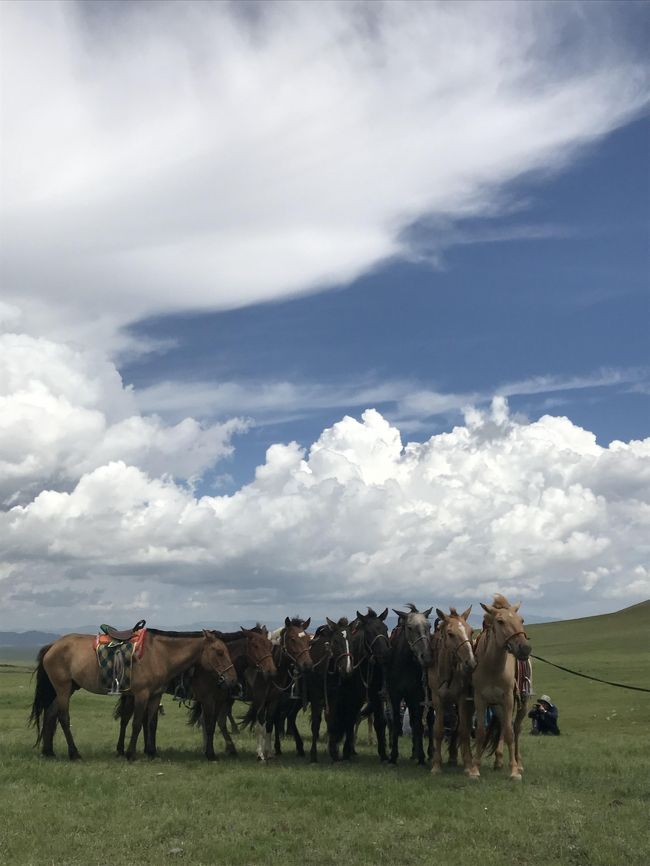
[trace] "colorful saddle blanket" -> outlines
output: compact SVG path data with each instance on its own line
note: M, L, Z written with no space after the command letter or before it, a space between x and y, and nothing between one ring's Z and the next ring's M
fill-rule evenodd
M144 651L144 641L147 629L143 628L134 633L128 641L117 640L105 633L101 633L96 636L94 644L103 686L109 694L119 694L130 690L133 658L141 659Z

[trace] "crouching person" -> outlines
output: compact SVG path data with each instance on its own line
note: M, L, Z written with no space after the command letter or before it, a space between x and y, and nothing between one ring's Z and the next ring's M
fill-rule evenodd
M552 702L548 695L542 695L534 707L528 714L532 721L532 729L530 733L533 735L559 735L560 731L558 725L558 709Z

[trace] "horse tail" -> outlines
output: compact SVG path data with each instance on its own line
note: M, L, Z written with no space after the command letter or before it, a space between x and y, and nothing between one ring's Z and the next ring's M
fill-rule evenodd
M195 726L200 727L202 722L203 710L202 704L198 701L194 701L189 708L188 713L188 719L187 724L190 726Z
M256 722L261 721L260 716L257 709L253 703L251 703L243 717L239 721L243 728L253 730Z
M29 717L28 724L36 727L38 736L35 745L36 746L40 743L42 735L42 718L45 712L56 698L56 692L48 675L44 668L43 661L44 657L53 644L48 644L39 650L37 658L37 666L34 671L32 676L36 674L36 687L31 712Z
M484 754L491 755L496 751L501 735L501 723L499 718L495 712L492 715L486 731Z
M119 699L116 703L113 713L113 719L118 720L122 719L127 709L127 703L129 699L129 695L125 694L122 694Z

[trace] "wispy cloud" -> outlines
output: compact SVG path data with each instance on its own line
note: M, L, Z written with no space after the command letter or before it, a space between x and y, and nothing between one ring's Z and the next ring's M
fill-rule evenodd
M616 5L563 3L266 3L248 7L227 3L73 4L49 0L3 6L3 292L8 302L21 306L28 331L114 345L116 328L141 316L184 309L223 309L343 284L388 258L413 253L405 228L426 217L450 227L445 243L470 242L472 237L452 229L455 221L498 214L512 206L505 193L513 180L527 173L555 170L573 158L578 148L632 118L647 102L648 63L632 44ZM522 237L549 236L562 228L530 226L507 230ZM481 237L494 242L505 230L483 228Z
M499 385L483 391L463 392L446 392L424 387L412 381L392 380L381 382L364 381L343 386L318 383L294 383L286 381L229 382L220 384L166 381L135 392L134 397L141 412L158 414L174 419L189 415L206 418L225 418L233 415L248 416L258 425L287 422L327 410L350 411L372 407L381 408L389 418L407 432L417 432L425 419L456 414L472 406L488 404L494 396L515 397L553 394L626 385L636 389L647 379L648 371L641 368L627 369L602 369L583 376L560 376L542 375ZM551 404L543 400L541 405L557 405L558 398Z

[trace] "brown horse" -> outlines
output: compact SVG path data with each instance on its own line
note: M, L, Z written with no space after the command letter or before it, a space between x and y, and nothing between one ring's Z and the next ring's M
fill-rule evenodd
M213 761L217 759L214 749L214 733L217 722L225 740L227 753L236 755L236 749L228 731L226 721L234 700L232 688L226 687L222 677L217 677L211 669L207 669L200 665L193 666L191 674L186 680L194 703L191 712L191 724L200 724L203 731L204 752L206 759ZM247 670L259 671L266 677L274 675L276 670L272 657L272 646L266 635L256 630L247 630L242 627L241 631L229 633L215 632L227 647L240 685ZM125 693L121 697L114 714L120 721L120 732L117 747L117 754L123 754L126 729L133 713L133 695ZM147 744L146 753L153 758L156 754L157 704L155 710L150 705L146 715L151 718L151 737ZM167 685L165 692L175 695L179 680L177 676Z
M520 605L511 605L504 596L496 594L493 605L480 604L486 613L483 628L474 646L477 665L472 678L477 721L475 760L469 774L471 778L479 778L482 754L486 747L495 755L494 769L501 769L503 764L504 741L508 748L511 780L521 780L522 765L519 744L519 738L522 721L526 714L526 697L516 694L516 660L527 660L532 649L524 629L524 622L518 611ZM493 716L486 731L486 709L492 708ZM517 705L513 723L515 700Z
M471 639L472 629L468 622L471 606L460 615L452 606L449 616L437 608L439 625L431 640L434 662L427 672L433 708L435 712L434 739L434 753L431 773L436 774L442 770L442 744L444 736L444 720L445 712L456 710L458 722L457 731L452 734L449 749L449 764L455 766L457 762L457 749L460 745L465 770L468 774L472 766L472 758L470 742L472 720L471 689L471 675L476 666Z
M167 684L172 678L197 663L210 670L227 684L235 681L234 669L227 648L214 632L206 630L197 632L165 632L148 628L145 638L142 658L133 660L131 686L134 703L132 733L126 756L130 761L135 758L137 742L148 708L149 724L157 713L158 704ZM39 651L36 672L37 681L30 720L38 730L37 744L42 741L43 756L53 756L53 740L57 723L60 722L68 745L68 753L71 760L80 758L70 727L69 703L72 693L81 688L96 694L106 694L94 647L95 635L71 634L62 637Z
M284 626L271 633L270 638L273 645L273 657L278 673L268 681L258 673L251 684L252 703L243 720L243 724L252 726L257 722L257 759L263 762L272 756L271 749L271 737L275 723L279 723L286 717L289 703L298 696L294 693L304 682L302 675L311 670L313 665L310 653L311 636L307 632L311 618L304 621L298 617L292 618L286 617ZM296 743L298 754L304 754L302 740L296 727L292 729ZM279 733L276 732L276 754L279 746Z

